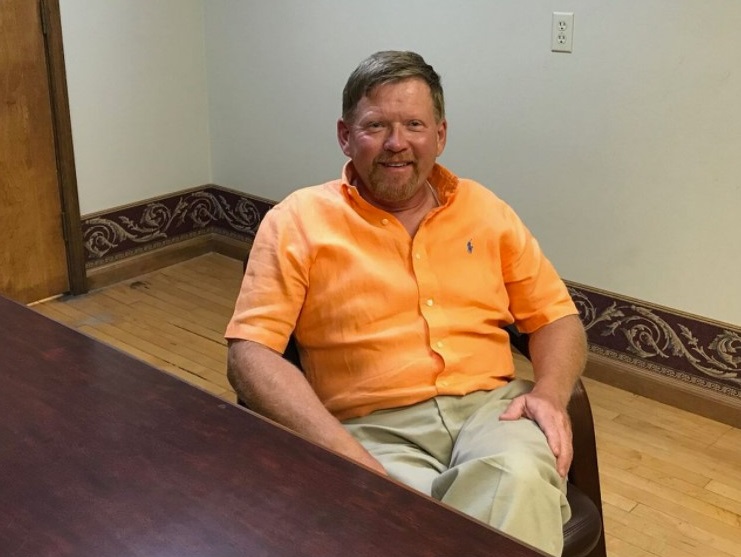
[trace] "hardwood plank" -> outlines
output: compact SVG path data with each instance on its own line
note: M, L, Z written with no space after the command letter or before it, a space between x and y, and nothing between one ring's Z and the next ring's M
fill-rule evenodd
M217 319L211 319L206 322L195 321L191 314L160 300L154 295L143 295L124 286L118 286L99 292L100 295L112 298L131 307L132 312L146 313L155 321L162 319L170 323L175 323L182 327L214 340L223 341L223 334L229 318L222 312L216 314Z
M162 275L185 284L196 285L208 292L223 297L231 298L232 303L238 292L241 281L241 267L238 269L230 269L222 273L218 273L218 267L215 268L212 266L208 268L200 265L181 265L166 268L162 270Z
M58 304L54 304L46 302L32 308L39 313L57 321L74 327L75 325L79 323L79 319L71 316L64 310L65 306Z
M140 351L149 353L172 365L198 376L222 387L222 389L230 388L224 372L218 372L218 366L211 368L194 361L181 353L184 349L180 346L177 352L155 342L150 342L145 335L140 336L115 325L102 323L95 325L91 325L88 330L93 330L114 337L123 342L123 345L133 346Z
M738 529L730 531L730 537L728 530L722 536L701 527L689 517L678 517L656 509L647 504L639 504L631 513L645 525L649 525L652 531L660 530L666 532L665 536L669 536L680 546L688 550L692 548L700 557L735 557L739 555L738 550L741 545Z
M145 319L158 322L160 321L165 322L173 326L222 345L226 346L226 341L223 335L225 326L216 328L205 326L192 320L185 316L175 315L164 311L145 302L135 302L129 307L134 311Z
M731 428L726 432L712 445L711 450L715 451L716 450L720 451L724 454L733 455L737 462L741 463L741 430Z
M705 488L709 483L702 486L698 486L679 478L674 477L672 474L662 470L658 470L645 466L631 468L629 471L632 475L649 481L658 486L666 487L698 500L709 504L723 511L727 511L736 517L731 516L729 523L741 525L741 503L721 493Z
M220 310L232 311L234 304L234 299L229 293L208 291L209 289L203 287L202 281L192 284L185 282L182 272L179 276L175 277L162 274L154 275L147 278L147 282L151 288L161 288L179 297L186 298L199 307L203 307L218 306ZM222 315L222 311L218 312Z
M604 443L606 439L625 448L631 448L640 447L642 452L656 458L675 463L686 469L713 479L721 479L738 474L738 463L729 458L722 450L711 451L710 447L699 450L682 444L676 443L650 428L643 430L640 426L633 427L611 420L598 423L598 446Z
M628 447L622 446L616 442L612 442L612 438L607 438L600 449L600 461L617 468L629 471L640 471L644 469L650 470L655 474L661 474L666 477L679 479L687 482L695 486L704 487L710 483L711 479L705 475L684 468L677 461L654 457L632 446Z
M88 311L99 311L110 316L119 315L115 318L111 318L110 323L121 325L124 329L136 334L147 335L143 338L155 338L159 341L163 341L162 346L182 347L195 360L205 365L220 364L225 365L226 361L225 341L221 338L218 342L190 332L183 327L179 327L164 319L153 319L136 311L131 312L122 317L123 312L130 306L121 307L120 301L104 296L99 296L92 300L85 300Z
M145 303L175 317L190 319L213 330L219 329L224 330L231 315L223 310L214 311L206 307L192 306L186 309L179 303L173 303L173 297L171 293L164 294L161 289L153 289L149 293L150 285L142 281L135 281L129 285L116 285L107 290L107 294L129 304Z
M724 434L733 429L731 426L639 396L596 381L591 381L587 383L590 392L596 395L596 405L621 416L621 420L627 422L631 421L636 424L640 421L640 428L647 424L653 428L659 428L665 430L671 434L686 437L704 445L708 445L722 438Z
M602 497L603 505L608 504L615 508L625 512L629 512L639 504L634 500L628 498L616 492L603 490Z
M672 536L667 537L655 528L646 528L645 521L628 512L625 512L606 504L603 509L607 526L614 535L622 540L630 540L634 553L637 549L651 555L661 557L706 557L706 554L699 554L695 551L689 551L672 543Z
M636 501L640 501L675 518L691 520L693 524L715 535L728 539L733 539L737 537L741 523L740 517L735 513L720 508L708 502L683 493L675 489L659 485L624 471L608 468L604 468L601 472L601 482L606 487Z
M733 500L737 503L741 503L741 488L728 485L729 484L722 481L712 480L705 486L705 489L711 492Z
M622 413L612 421L625 425L630 428L639 429L645 433L649 431L654 435L674 445L678 445L693 451L707 450L720 436L716 437L709 432L705 437L681 428L681 426L663 426L653 419L655 414L649 415L637 416L627 411Z
M233 393L230 386L227 390L223 385L215 383L185 369L153 355L121 340L119 334L111 334L98 328L85 325L77 329L93 338L97 339L150 364L170 374L178 377L193 385L194 385L214 394L221 395L225 393Z
M182 270L192 273L201 275L204 280L209 282L213 279L220 279L232 283L238 288L241 282L243 273L243 262L217 253L211 253L191 260L180 266L176 266L168 267L169 270Z
M609 557L656 557L656 555L645 550L619 536L617 536L606 539L607 553Z

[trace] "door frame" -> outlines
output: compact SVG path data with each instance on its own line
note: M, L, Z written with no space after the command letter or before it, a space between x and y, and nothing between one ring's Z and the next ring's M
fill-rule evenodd
M59 0L38 0L39 10L44 35L53 129L59 190L62 210L62 221L64 240L66 245L69 288L73 296L87 292L87 282L85 260L75 163L64 56L61 19Z

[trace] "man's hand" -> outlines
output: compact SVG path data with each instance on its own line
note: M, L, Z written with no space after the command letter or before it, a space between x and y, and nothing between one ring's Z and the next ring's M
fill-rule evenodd
M570 315L549 323L530 334L529 347L533 370L535 385L531 392L514 399L499 419L503 420L532 419L545 434L549 446L556 458L556 467L559 474L565 478L573 458L572 430L567 408L575 382L584 368L586 357L586 338L583 326L577 315Z
M546 397L540 395L534 391L515 398L500 416L500 420L511 421L526 418L535 422L545 434L549 446L556 458L556 468L560 476L565 478L567 474L573 458L572 432L570 420L565 408Z
M358 463L363 465L383 475L388 476L388 473L379 461L366 450L359 442L355 441L355 443L348 443L346 447L334 447L337 451Z

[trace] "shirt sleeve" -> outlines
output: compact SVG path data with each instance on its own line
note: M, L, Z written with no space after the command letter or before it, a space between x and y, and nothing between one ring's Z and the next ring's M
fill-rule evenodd
M308 285L308 253L304 235L294 216L295 212L291 196L267 212L260 225L250 252L246 269L232 319L226 329L225 338L255 341L282 354L292 333L305 298Z
M531 333L543 326L563 317L578 313L565 285L552 264L543 253L537 241L512 209L508 207L507 216L509 227L503 238L502 255L502 266L506 289L510 300L510 311L519 330L525 333Z

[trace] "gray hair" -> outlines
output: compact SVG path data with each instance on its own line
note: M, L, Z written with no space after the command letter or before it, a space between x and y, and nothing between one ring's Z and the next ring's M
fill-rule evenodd
M408 51L379 51L362 61L349 77L344 89L342 99L342 117L345 122L349 122L353 119L355 109L362 98L370 93L376 87L380 85L412 78L420 78L430 87L435 115L438 124L445 118L444 96L440 78L431 65L427 64L419 54Z

